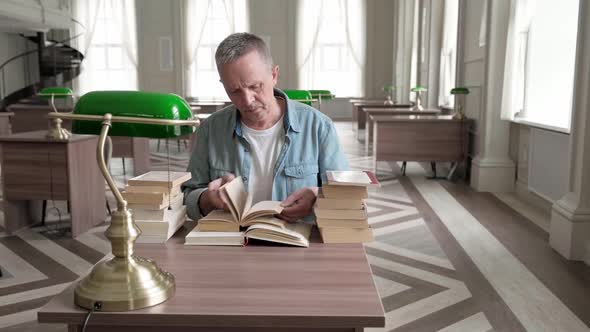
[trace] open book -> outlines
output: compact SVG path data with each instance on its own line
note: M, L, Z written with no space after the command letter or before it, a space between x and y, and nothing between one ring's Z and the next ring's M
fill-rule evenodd
M272 216L276 214L280 214L283 208L280 206L281 202L277 201L262 201L252 205L252 195L246 192L244 183L241 177L237 177L224 185L219 189L223 200L229 208L229 212L218 210L213 211L199 221L200 225L216 223L232 223L236 226L225 225L224 229L219 229L219 231L233 231L241 226L249 226L254 222L259 221L268 224L277 225L270 220L281 220L274 218L268 218L268 216Z
M249 239L253 239L289 245L304 247L309 247L309 237L311 233L312 225L304 223L291 223L275 218L269 218L274 220L268 223L264 223L259 221L252 223L244 232L226 232L204 231L200 224L186 236L185 245L245 245Z

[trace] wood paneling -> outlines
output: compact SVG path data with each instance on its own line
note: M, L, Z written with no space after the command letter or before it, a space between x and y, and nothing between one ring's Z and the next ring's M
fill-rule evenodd
M3 193L4 197L6 228L9 233L14 232L30 223L28 208L28 200L69 200L71 204L72 233L74 237L103 221L106 215L105 202L104 181L98 169L95 152L98 141L98 136L78 135L73 135L68 142L56 142L48 141L45 137L47 131L35 131L0 137L2 149Z
M456 120L449 116L373 116L373 157L375 161L462 161L466 158L467 134L470 124L470 120Z

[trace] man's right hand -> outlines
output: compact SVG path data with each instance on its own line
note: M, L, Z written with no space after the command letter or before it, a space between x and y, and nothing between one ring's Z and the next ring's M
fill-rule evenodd
M228 209L226 202L222 198L219 188L226 183L231 181L235 178L235 174L229 173L222 177L214 180L209 183L207 190L203 192L200 196L198 204L202 215L204 216L208 214L213 210L218 209L223 209L227 211Z

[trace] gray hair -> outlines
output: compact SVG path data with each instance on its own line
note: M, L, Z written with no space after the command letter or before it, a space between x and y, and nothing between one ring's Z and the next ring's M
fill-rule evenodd
M216 51L215 56L216 64L218 68L222 65L236 61L237 59L253 50L257 51L264 63L266 63L271 69L274 63L269 49L265 42L259 37L253 34L243 32L241 33L234 33L225 38L219 45Z

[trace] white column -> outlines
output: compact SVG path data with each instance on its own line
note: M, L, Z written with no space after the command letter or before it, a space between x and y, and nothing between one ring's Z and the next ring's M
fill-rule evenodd
M515 164L509 157L509 122L500 119L502 90L508 22L510 7L510 1L488 1L488 31L486 47L485 84L484 98L485 105L482 123L478 124L483 129L480 144L480 151L472 163L471 180L471 185L476 191L499 192L510 192L514 190L515 176Z
M410 74L411 68L411 61L413 37L414 5L414 0L403 0L398 2L398 12L397 20L398 18L396 64L396 88L396 101L399 103L409 103L410 84L411 78Z
M590 266L590 39L590 21L584 18L590 17L590 4L586 1L580 1L579 22L578 31L573 103L570 139L569 162L569 192L553 205L550 230L550 243L552 247L565 257L572 260L583 260Z
M430 108L438 108L439 79L440 77L440 59L442 39L443 22L444 2L441 1L434 0L430 2L430 17L429 60L429 71L427 87L428 87L428 93L427 106Z

